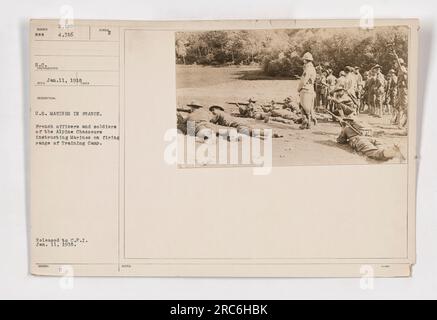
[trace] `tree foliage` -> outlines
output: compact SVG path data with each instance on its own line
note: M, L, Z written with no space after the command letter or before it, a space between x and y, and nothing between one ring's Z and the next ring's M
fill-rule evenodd
M333 69L336 74L347 65L360 67L365 70L370 69L376 63L381 64L384 73L394 66L394 58L388 45L392 43L398 55L406 61L408 52L408 28L400 26L395 27L379 27L369 30L354 28L331 29L333 28L317 29L250 30L229 31L181 32L176 34L176 53L177 63L188 64L217 65L244 65L255 64L260 65L265 73L272 76L289 76L300 75L302 71L302 64L300 58L307 51L313 54L316 65L320 64Z

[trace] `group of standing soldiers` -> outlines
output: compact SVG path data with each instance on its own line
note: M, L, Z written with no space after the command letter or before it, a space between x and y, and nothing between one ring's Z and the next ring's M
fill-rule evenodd
M390 69L385 76L382 72L382 67L378 64L374 65L371 69L361 74L359 67L346 66L339 74L338 78L333 75L332 69L319 66L315 67L315 96L314 105L315 109L323 107L340 116L347 115L351 113L357 114L366 112L370 115L377 117L381 117L385 115L391 115L391 123L403 128L407 127L408 113L408 83L407 70L404 60L396 56L395 63L395 69Z
M381 117L384 111L384 106L389 102L395 111L392 121L403 128L407 123L407 70L402 59L396 57L398 73L396 77L394 70L390 70L387 81L381 71L381 66L377 64L362 76L358 67L347 66L339 74L338 79L334 76L331 69L314 68L312 53L306 52L302 58L304 64L303 73L298 86L298 90L302 112L302 122L301 129L309 129L317 108L322 105L324 110L333 115L334 119L340 122L342 129L337 139L339 144L349 144L351 148L369 158L381 161L389 160L395 157L405 160L397 144L388 146L371 136L371 130L357 120L356 115L367 110L370 115Z

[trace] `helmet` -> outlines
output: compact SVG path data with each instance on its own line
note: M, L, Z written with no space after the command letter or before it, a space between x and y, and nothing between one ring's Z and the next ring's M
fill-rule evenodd
M203 105L198 102L194 100L192 101L188 104L187 105L188 107L197 108L203 108Z
M253 97L251 97L246 101L256 103L256 99Z
M304 60L313 61L313 57L311 53L307 52L303 55L302 59Z
M222 106L216 105L212 105L209 109L211 112L216 109L218 109L222 111L224 111L224 108Z
M345 90L345 86L343 84L339 84L334 90L334 92L337 92L341 90Z

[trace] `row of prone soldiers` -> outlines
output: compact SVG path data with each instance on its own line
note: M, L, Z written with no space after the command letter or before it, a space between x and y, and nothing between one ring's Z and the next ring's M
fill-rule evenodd
M264 139L264 132L253 127L240 118L251 118L265 121L263 122L275 121L283 123L300 123L302 127L306 127L297 101L291 97L286 97L283 102L277 102L273 101L267 104L257 104L254 98L249 98L247 102L229 102L238 106L238 112L232 114L226 113L223 107L219 105L213 105L208 108L197 102L193 101L185 106L177 108L177 127L182 133L194 136L198 139L203 142L213 136L221 136L224 138L230 139L228 128L233 128L239 133ZM375 160L384 161L397 157L403 160L405 160L397 145L387 146L380 141L369 134L371 130L357 120L352 113L346 115L341 112L341 115L337 118L341 125L342 129L336 141L342 144L348 144L357 152ZM311 117L315 122L326 114L314 113ZM272 138L280 138L283 136L273 132ZM342 109L338 108L337 111Z
M230 113L224 113L224 108L219 105L215 105L208 109L204 108L204 106L194 101L190 103L185 107L178 107L177 110L179 129L186 133L186 124L189 120L203 123L207 122L226 127L235 127L239 132L243 128L250 132L251 128L249 124L240 118L249 118L266 122L264 123L275 122L285 124L302 124L302 111L295 96L290 96L281 101L271 101L267 103L257 103L256 99L250 96L246 101L232 102L227 102L227 104L235 105L237 109ZM313 111L312 118L313 123L316 124L318 120L326 120L331 118L329 115ZM220 112L220 116L216 115Z
M385 114L390 115L392 124L397 125L402 128L406 127L408 120L408 84L407 69L403 59L397 58L395 61L397 71L391 68L385 76L381 71L381 66L377 64L368 71L365 71L362 76L359 67L353 67L347 66L339 74L338 78L333 75L332 69L325 69L319 66L316 68L315 93L316 91L315 106L316 110L322 106L336 113L339 109L348 113L352 110L357 114L364 112L376 117L381 117Z

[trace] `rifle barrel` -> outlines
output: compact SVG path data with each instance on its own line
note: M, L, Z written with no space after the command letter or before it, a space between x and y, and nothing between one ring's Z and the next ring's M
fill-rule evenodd
M325 111L336 119L341 123L343 123L350 128L356 133L359 135L362 135L362 133L357 129L351 125L347 122L346 122L339 117L334 114L325 108L324 109Z

